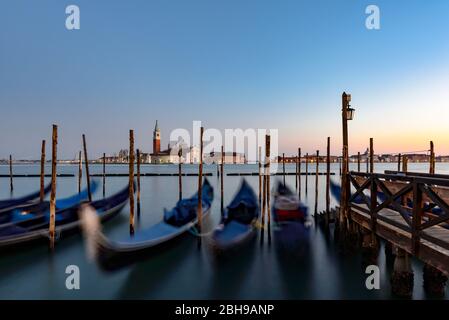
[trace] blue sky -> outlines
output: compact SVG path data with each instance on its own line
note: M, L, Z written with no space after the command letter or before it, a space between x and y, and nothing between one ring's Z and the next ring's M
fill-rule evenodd
M201 120L206 128L279 128L280 152L291 153L299 146L311 154L318 148L324 152L326 137L331 135L334 154L340 151L340 95L345 90L352 95L357 118L350 123L350 152L363 151L373 136L377 153L426 149L431 138L435 141L437 153L449 153L449 96L447 88L449 79L449 2L444 0L423 1L295 0L164 0L102 1L98 0L40 1L2 0L0 4L0 107L0 158L6 158L11 153L17 158L38 158L41 139L50 139L52 122L59 125L59 158L74 158L81 145L81 133L87 134L90 153L94 157L128 147L128 129L135 129L137 147L151 152L153 123L158 118L165 146L170 132L174 128L192 128L192 120ZM65 7L71 4L79 5L81 13L81 30L69 31L65 28ZM370 3L380 7L381 30L365 29L365 9Z

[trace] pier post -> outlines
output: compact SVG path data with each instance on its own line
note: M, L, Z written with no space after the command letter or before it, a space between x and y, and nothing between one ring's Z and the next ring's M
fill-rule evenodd
M202 209L202 185L203 163L203 139L204 127L200 127L200 155L199 164L198 185L198 207L197 211L198 221L198 233L201 234L202 226L202 218L203 214ZM198 247L202 246L201 245L201 236L199 236L198 239Z
M391 242L387 241L385 241L385 245L384 249L386 261L387 265L393 265L395 257L395 251Z
M396 295L400 297L410 298L413 292L414 278L413 271L411 267L411 263L409 254L404 250L396 247L396 255L394 263L394 270L390 279L391 284L392 292Z
M105 189L106 173L106 155L107 154L103 153L103 160L102 158L103 165L102 169L103 169L102 173L103 177L102 181L103 183L103 197L105 197Z
M433 296L443 297L445 293L445 289L448 278L446 275L436 268L428 264L424 264L423 271L423 285L426 292L427 293Z
M301 201L301 148L298 148L298 177L297 175L298 183L298 190L299 198Z
M397 171L400 172L401 170L401 153L399 153L398 156Z
M430 141L430 158L429 165L430 163L429 173L432 175L436 174L435 173L435 160L434 145L433 141Z
M10 190L12 194L14 188L13 187L13 178L12 161L12 155L9 155L9 166L10 182Z
M318 217L318 191L319 173L319 150L317 150L316 153L316 163L315 182L315 199L314 216L316 220Z
M52 130L52 157L51 164L52 168L51 179L50 207L49 235L50 239L50 249L54 251L55 241L55 224L56 202L56 186L57 170L56 166L57 162L57 141L58 137L57 130L57 125L53 125Z
M370 173L373 174L374 172L374 155L373 142L373 138L370 138L370 152L369 150L370 154Z
M179 176L178 180L179 198L180 201L182 198L182 149L183 148L179 147L178 154L178 172Z
M373 232L366 229L362 229L362 249L361 247L362 255L362 260L364 265L377 265L380 244L376 236ZM355 241L354 244L356 243Z
M129 219L130 231L130 235L134 235L135 231L134 222L134 134L133 130L129 130L129 199L130 215Z
M84 157L86 173L86 181L87 183L88 197L90 203L92 200L92 198L90 186L90 179L88 158L86 141L85 134L82 135L84 153Z
M42 140L41 152L40 171L40 202L43 202L44 198L44 186L45 168L45 144L46 144L45 140Z
M361 159L360 152L358 152L357 159L357 164L358 172L362 171L361 170L361 165L360 167L361 163Z
M327 137L327 147L326 168L326 209L325 222L327 228L329 226L330 214L330 137Z
M79 151L79 160L78 177L78 191L80 194L81 190L82 176L82 153L83 152Z

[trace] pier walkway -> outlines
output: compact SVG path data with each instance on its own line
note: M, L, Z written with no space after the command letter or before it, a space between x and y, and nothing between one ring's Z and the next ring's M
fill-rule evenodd
M350 172L349 178L355 190L349 200L349 213L352 220L375 234L419 259L449 275L449 176L438 175L416 174L411 173L403 174L392 172L385 174ZM363 199L360 204L355 202L356 198Z

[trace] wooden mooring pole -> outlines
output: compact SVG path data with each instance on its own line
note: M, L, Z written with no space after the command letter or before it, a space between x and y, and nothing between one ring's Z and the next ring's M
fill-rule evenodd
M405 155L403 155L402 164L402 171L405 173L409 172L408 171L408 157Z
M342 155L342 162L341 167L342 171L341 176L341 189L340 212L340 219L339 223L341 231L345 230L345 223L349 217L348 210L348 202L350 190L350 186L347 174L349 156L348 155L348 123L347 113L351 96L343 92L342 97L342 134L343 138Z
M45 144L46 144L45 140L42 140L41 152L40 171L40 202L43 202L45 194L44 193L44 186L45 168Z
M224 176L224 167L225 157L224 150L224 146L221 146L221 174L220 188L221 196L221 215L223 218L224 210L224 180L223 182Z
M261 161L262 157L261 152L262 154L262 148L260 145L258 148L258 174L259 192L259 207L261 206L262 196L262 165Z
M319 165L319 150L317 150L316 153L316 164L315 183L315 200L314 215L316 219L318 216L318 189Z
M270 135L266 135L266 149L267 173L266 178L267 176L266 183L266 188L267 196L266 194L267 210L268 230L267 229L268 235L268 242L270 245L271 241L271 218L270 197L270 174L271 176L270 167L270 156L271 152L270 151L271 139Z
M103 153L103 160L102 158L103 165L103 169L102 167L103 171L102 173L103 177L102 181L103 183L103 197L105 197L105 190L106 174L106 155L107 154Z
M298 172L297 176L298 184L298 194L300 200L301 198L301 148L298 148Z
M401 153L399 153L398 156L397 167L397 171L400 172L401 170Z
M373 138L370 138L370 172L371 174L374 173L374 157L373 142Z
M434 145L433 141L430 141L430 157L429 166L430 164L429 173L432 175L436 174L435 173L435 160Z
M357 169L359 173L361 170L361 157L360 152L358 152L357 157Z
M369 169L370 157L369 152L366 156L366 173L369 173Z
M342 174L342 158L338 158L339 168L339 175L341 178Z
M295 157L295 189L298 190L298 159L299 158Z
M262 205L261 203L262 216L261 221L262 225L261 230L261 237L260 241L262 245L263 240L265 229L265 222L266 204L267 190L266 192L267 186L267 163L266 148L265 150L265 154L263 167L263 171L262 192ZM267 145L267 141L265 136L265 145Z
M200 129L200 155L199 164L198 185L198 209L197 213L198 217L198 233L201 234L202 226L202 218L203 214L202 209L202 185L203 163L203 137L204 129L202 126ZM199 236L198 239L198 245L200 248L201 244L201 236Z
M86 174L86 181L87 183L88 197L90 203L92 200L92 196L90 186L90 180L89 167L88 158L86 141L85 134L82 135L84 153L84 157Z
M140 204L141 192L141 187L140 178L141 174L140 169L141 157L140 150L138 149L136 149L137 163L137 201L138 205Z
M130 215L129 219L130 231L130 235L134 235L135 230L134 223L134 134L133 130L129 130L129 199Z
M51 182L50 205L50 217L49 226L50 248L52 250L54 250L55 242L55 224L56 202L56 186L57 170L56 166L57 160L57 141L58 137L57 130L57 125L53 125L52 132L52 154L51 165L52 169L51 178Z
M178 175L179 173L178 180L179 198L180 201L182 198L182 149L183 148L179 147L178 154Z
M283 172L283 182L284 188L286 183L285 180L285 154L284 152L282 156Z
M79 151L79 159L78 182L78 191L80 194L81 190L82 176L82 153L83 152Z
M325 222L327 228L329 226L330 214L330 137L328 137L327 140L327 147L326 168L326 211Z
M306 170L305 175L306 173L305 182L305 194L307 198L308 188L308 162L309 160L308 153L306 153L305 160L305 172Z
M13 185L13 177L12 160L12 155L9 155L9 165L10 181L10 190L12 194L14 188Z

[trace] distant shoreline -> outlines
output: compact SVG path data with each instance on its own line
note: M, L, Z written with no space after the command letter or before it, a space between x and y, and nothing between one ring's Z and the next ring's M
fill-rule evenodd
M40 160L13 160L12 163L14 165L21 165L40 164ZM79 165L78 161L61 160L56 163L59 165ZM178 163L141 163L141 165L178 165ZM129 165L129 162L106 162L107 165ZM249 163L224 163L227 164L241 165L252 164L259 164L256 162L251 162ZM9 161L5 160L0 161L0 166L9 166ZM92 160L87 163L92 164L97 164L102 165L103 163L97 160ZM409 160L408 163L429 163L429 161L413 161ZM395 163L397 162L379 161L374 161L374 163ZM449 161L442 161L437 159L435 163L449 163ZM198 163L181 163L184 165L198 165ZM285 164L294 164L297 162L286 161ZM282 162L271 161L271 163L275 163L282 164ZM51 164L51 160L44 162L47 164ZM357 161L351 161L349 163L357 164ZM327 161L320 161L321 164L325 164ZM330 162L337 164L340 162L335 161ZM315 162L313 161L309 161L309 165ZM305 163L305 160L301 160L301 163ZM362 161L359 163L366 163L366 161ZM210 163L213 164L218 164L216 163Z

